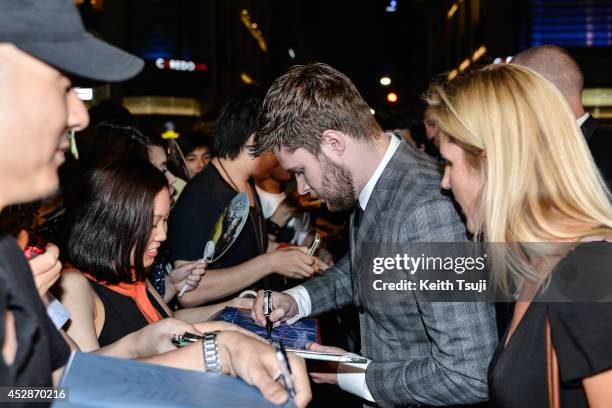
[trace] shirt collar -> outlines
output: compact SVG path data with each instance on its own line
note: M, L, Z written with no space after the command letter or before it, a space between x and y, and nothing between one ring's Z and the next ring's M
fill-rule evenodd
M400 139L393 134L388 134L390 137L390 142L386 151L383 157L375 171L365 186L359 194L358 198L361 209L365 211L366 207L374 188L382 173L400 145L401 143Z
M586 121L589 117L590 116L588 112L587 112L576 120L579 127L581 127Z

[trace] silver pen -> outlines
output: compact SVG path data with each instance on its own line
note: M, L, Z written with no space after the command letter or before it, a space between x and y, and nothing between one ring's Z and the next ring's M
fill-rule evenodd
M271 343L275 352L276 357L279 363L281 370L281 374L286 389L291 399L295 397L295 392L291 378L291 374L292 374L286 351L282 343L277 340L272 340Z

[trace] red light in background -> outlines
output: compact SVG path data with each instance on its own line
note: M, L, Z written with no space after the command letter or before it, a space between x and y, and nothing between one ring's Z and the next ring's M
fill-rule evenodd
M391 103L396 103L398 99L398 95L395 93L393 92L391 92L387 94L387 101Z

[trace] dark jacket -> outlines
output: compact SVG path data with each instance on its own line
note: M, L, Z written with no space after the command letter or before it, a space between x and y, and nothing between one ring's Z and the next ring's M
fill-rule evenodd
M594 159L594 160L609 188L612 189L612 128L601 125L598 121L591 116L590 115L581 128Z
M486 376L487 368L497 342L494 310L493 305L480 302L425 302L404 292L376 292L367 289L370 285L369 279L376 275L366 272L367 262L360 261L364 250L377 242L384 247L402 247L421 242L467 242L465 227L451 200L441 193L440 176L435 163L423 153L402 142L376 184L361 220L356 239L351 239L349 253L324 274L308 281L303 285L309 293L312 306L311 314L315 315L353 303L360 311L362 354L372 360L366 371L367 386L379 407L422 405L444 406L475 403L487 400L488 392ZM350 235L354 236L354 226Z

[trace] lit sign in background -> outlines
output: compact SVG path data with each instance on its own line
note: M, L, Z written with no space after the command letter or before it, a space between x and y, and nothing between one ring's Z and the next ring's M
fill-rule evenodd
M155 64L158 69L166 70L183 71L207 71L208 69L207 65L202 63L196 63L192 61L173 59L158 58L155 60Z
M531 45L536 46L546 44L553 44L568 47L603 47L612 46L612 0L533 0L531 8Z

